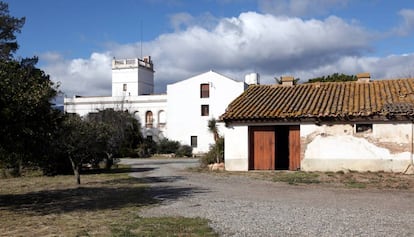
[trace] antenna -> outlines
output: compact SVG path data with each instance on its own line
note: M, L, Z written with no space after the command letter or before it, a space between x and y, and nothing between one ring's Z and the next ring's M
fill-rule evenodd
M142 48L143 42L142 44L143 31L142 26L143 28L142 23L142 19L140 19L140 57L142 60L143 54L142 56L143 52L143 46Z

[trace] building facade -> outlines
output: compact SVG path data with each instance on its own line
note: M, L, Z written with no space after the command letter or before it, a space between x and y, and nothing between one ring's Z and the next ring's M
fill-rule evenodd
M312 83L296 85L282 79L282 85L259 85L250 87L230 104L227 110L220 118L228 125L225 134L225 168L232 171L265 170L342 171L340 170L404 172L413 168L414 138L414 79L377 80L371 81L368 73L358 75L359 79L355 82L342 82Z
M112 59L112 96L101 96L87 97L75 96L71 98L64 98L64 111L68 113L76 113L84 117L89 113L110 108L117 110L128 111L136 116L142 125L142 132L145 137L158 141L165 138L192 146L194 154L207 152L210 145L214 143L213 135L208 130L207 124L209 119L217 118L223 113L230 102L245 90L246 84L241 81L236 81L213 71L203 73L167 86L167 94L154 95L154 72L153 62L149 56L142 59ZM248 76L250 83L258 82L258 76L252 74Z
M236 81L213 71L210 71L167 86L167 108L168 114L167 119L168 129L167 136L182 143L192 145L194 153L202 153L208 151L209 145L214 143L214 137L208 130L208 121L213 118L217 119L225 110L230 101L231 101L243 92L245 88L246 83ZM224 127L219 127L219 132L224 130Z

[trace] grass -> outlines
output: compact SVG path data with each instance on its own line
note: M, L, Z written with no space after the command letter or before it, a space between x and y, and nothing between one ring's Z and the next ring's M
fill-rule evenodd
M277 175L275 174L272 180L275 182L285 182L291 184L298 184L302 183L306 184L317 183L321 183L318 179L319 175L316 173L301 172L297 171L299 172L278 172Z
M217 234L212 232L210 226L209 228L207 220L199 218L166 217L154 217L152 218L136 218L134 223L126 225L122 228L113 228L113 236L152 236L156 237L179 236L204 236L208 237L213 236L218 236Z
M157 204L148 191L147 186L148 180L142 180L128 176L130 169L126 167L120 167L110 172L101 174L85 174L81 176L82 186L76 186L74 176L60 176L50 177L38 176L0 179L0 236L131 236L216 236L209 226L207 220L176 217L154 218L141 218L138 213L142 208Z
M227 171L215 172L208 171L198 168L200 169L192 169L193 172L208 172L215 175L222 176L236 175L241 176L245 176L258 179L267 180L275 182L287 183L293 185L321 185L333 187L354 188L361 189L366 188L381 189L404 190L414 190L414 175L406 175L398 173L378 172L358 172L354 171L348 172L341 171L335 172L315 172L293 171L259 171L237 172L225 172Z

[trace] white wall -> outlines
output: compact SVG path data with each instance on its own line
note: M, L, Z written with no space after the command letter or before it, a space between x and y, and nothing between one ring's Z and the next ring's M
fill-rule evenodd
M342 170L369 171L403 172L407 167L413 157L411 153L412 133L413 125L407 122L405 123L379 123L373 124L373 130L361 133L356 132L356 126L352 124L346 124L324 125L318 126L314 124L300 124L301 148L301 170L308 171L338 171ZM225 130L225 169L231 171L248 171L248 126L244 125L234 125Z
M246 126L231 126L224 129L225 143L225 169L229 171L247 171L248 169L248 127Z
M97 112L98 110L102 110L110 108L117 110L126 110L135 115L140 122L143 128L142 131L144 136L152 136L157 141L159 137L164 137L166 132L166 128L165 124L159 124L159 113L164 114L161 116L167 116L166 113L167 95L147 95L145 96L128 96L123 98L121 97L84 97L64 98L64 110L68 113L76 113L82 116L84 116L91 112ZM145 116L147 111L151 111L153 114L153 128L145 128Z
M152 68L152 64L145 63L139 59L124 59L120 60L113 60L112 65L112 97L125 96L131 96L146 95L153 94L154 88L154 72ZM124 84L127 84L127 89L128 90L124 91Z
M112 69L112 96L114 97L125 96L125 95L136 96L138 95L138 72L137 68L131 68L127 69ZM127 90L125 93L123 90L123 84L127 84Z
M149 95L154 93L154 72L151 70L141 67L139 68L138 77L139 78L138 85L138 95Z
M400 172L404 171L411 159L411 135L412 123L407 123L397 124L382 123L373 125L372 131L360 133L356 133L355 128L350 125L335 125L331 126L301 125L301 129L302 149L304 149L304 156L301 163L301 169L307 171L335 171L344 170L367 171L377 171Z
M214 143L213 135L208 130L208 121L212 118L217 118L224 113L226 108L230 102L243 92L245 88L244 82L238 82L214 72L210 71L167 86L167 119L168 129L167 136L172 140L176 140L184 144L191 145L190 136L197 136L198 142L198 146L193 149L193 153L203 153L208 151L209 145ZM210 94L209 98L200 98L200 84L210 83ZM209 116L201 116L201 105L209 104ZM219 128L221 133L223 128Z

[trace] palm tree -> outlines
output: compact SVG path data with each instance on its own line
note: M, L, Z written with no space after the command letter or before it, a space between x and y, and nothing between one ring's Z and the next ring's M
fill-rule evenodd
M210 132L214 135L214 141L217 142L219 138L217 123L216 119L214 118L213 118L208 121L208 128Z
M217 124L217 120L215 118L211 118L208 122L208 130L213 134L215 143L215 147L214 145L216 152L215 150L216 156L216 162L219 163L220 161L219 156L218 152L219 153L218 149L217 142L218 141L220 136L219 136Z

